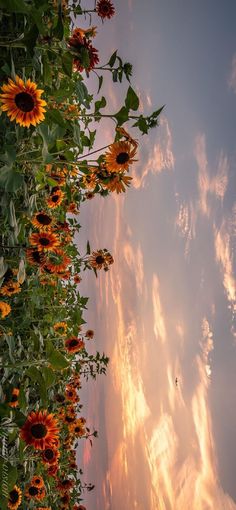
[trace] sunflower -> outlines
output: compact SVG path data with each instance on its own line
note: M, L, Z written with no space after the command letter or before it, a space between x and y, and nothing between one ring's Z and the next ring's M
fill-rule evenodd
M47 464L52 465L58 462L59 456L60 458L60 453L57 448L51 447L50 447L43 450L42 455L42 457L43 463Z
M95 269L100 269L104 268L105 270L109 268L107 267L114 262L113 258L110 253L106 250L105 249L103 250L93 251L88 261L90 266Z
M35 248L28 248L26 251L26 257L29 264L42 266L45 262L45 254L41 251Z
M41 230L45 230L50 229L53 223L53 218L43 211L40 211L36 213L32 219L31 222L35 227Z
M18 398L20 390L17 388L13 388L12 393L11 399L9 403L9 406L13 408L17 407L19 404Z
M75 202L71 202L67 208L67 212L70 212L72 214L79 214L79 210L77 208L77 204Z
M49 208L55 208L59 206L62 202L64 198L64 192L62 192L59 188L58 190L50 194L50 196L47 200L47 204Z
M54 233L50 232L42 232L38 233L34 233L29 237L29 241L31 245L33 245L37 246L38 251L44 251L42 250L49 251L53 251L58 245L59 247L60 241L58 235Z
M96 11L98 15L99 16L103 19L107 18L109 19L114 16L115 12L115 9L111 1L109 0L99 0L96 6Z
M34 486L38 488L40 488L44 487L44 482L42 477L38 475L35 475L31 480L30 485Z
M53 325L53 327L54 331L59 333L61 335L65 335L67 330L67 323L63 321L59 322L58 322Z
M20 292L21 290L20 285L18 282L14 282L11 280L9 280L6 284L2 286L0 290L0 294L4 295L5 296L11 296Z
M34 485L28 484L26 487L25 496L27 499L31 499L39 501L45 498L46 494L45 488L44 486L40 488Z
M7 303L4 301L0 301L0 316L3 320L11 311L11 306Z
M93 339L94 337L94 331L90 329L86 331L85 336L87 339Z
M71 36L68 41L69 46L73 49L73 53L76 51L77 55L74 59L74 66L76 70L82 72L85 68L88 73L92 70L99 61L98 53L97 49L93 47L88 37L88 33L87 33L79 28L75 28Z
M11 491L9 493L8 505L6 506L12 510L16 510L19 506L21 504L22 496L22 492L20 488L15 485Z
M84 425L79 419L70 425L70 431L72 435L77 437L81 437L85 434L85 430Z
M74 275L74 282L75 284L79 284L81 282L82 278L78 275Z
M125 186L129 187L131 183L132 177L128 176L125 176L123 173L115 172L110 175L108 182L104 183L103 184L103 188L104 187L112 192L116 192L118 194L126 191Z
M92 192L89 192L85 193L85 196L87 200L92 200L95 196L96 195Z
M75 337L70 337L72 338L68 338L65 342L65 347L69 353L76 353L84 349L84 343L82 339Z
M75 480L68 479L60 480L59 478L57 486L58 491L64 493L68 491L73 488L75 482L73 481Z
M37 85L29 79L25 82L16 75L15 82L9 78L8 80L8 84L4 84L1 88L3 92L0 96L0 102L2 103L1 110L6 112L11 121L14 121L24 127L34 126L44 120L45 117L43 112L46 111L44 107L47 103L40 98L44 90L37 89Z
M54 250L49 253L47 259L46 263L44 265L44 269L48 270L51 273L61 273L66 271L68 265L71 261L71 259L67 256L66 255L62 249L58 248L54 248Z
M59 468L58 464L55 463L55 464L49 466L47 471L48 475L55 478L57 476L57 472Z
M122 172L129 169L129 165L136 161L134 158L138 147L132 147L131 143L127 141L120 141L114 143L110 146L108 150L105 154L105 161L110 172Z
M53 446L58 439L59 430L58 423L53 414L49 414L46 410L42 411L33 411L29 414L25 423L21 429L20 434L21 439L25 441L28 445L32 445L35 449L44 450L48 447Z
M68 385L66 389L65 395L67 400L68 400L75 403L79 401L79 398L77 394L76 389L69 385Z
M69 507L70 499L70 495L68 493L64 493L62 497L60 499L61 502L64 506L64 508L68 508Z

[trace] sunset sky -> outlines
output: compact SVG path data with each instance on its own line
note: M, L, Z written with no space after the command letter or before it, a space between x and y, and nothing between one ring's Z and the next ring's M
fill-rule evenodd
M235 144L236 124L236 1L195 0L116 0L115 4L117 15L103 24L93 20L93 24L98 26L98 34L94 41L104 64L116 48L123 60L132 62L134 69L132 84L139 94L141 110L147 113L165 104L159 127L144 136L134 132L139 141L138 162L129 169L134 184L126 194L104 198L97 196L82 207L80 217L82 228L80 239L82 254L88 238L93 249L107 247L116 260L108 273L100 272L96 281L93 274L85 275L81 285L81 293L89 296L88 327L96 331L94 349L107 354L110 358L107 376L100 376L96 382L88 383L83 393L84 413L90 426L98 430L99 435L91 449L89 442L77 453L87 481L97 486L85 499L88 510L236 510L236 321L236 272L235 259L236 237L236 148ZM105 95L110 98L107 111L118 111L129 84L113 84L108 76ZM114 124L106 124L99 132L97 147L110 143L114 135Z

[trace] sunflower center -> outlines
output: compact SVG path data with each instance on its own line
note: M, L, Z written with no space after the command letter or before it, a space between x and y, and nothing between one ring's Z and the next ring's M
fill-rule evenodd
M13 395L11 398L11 402L16 402L18 400L18 396L17 395Z
M71 340L69 345L71 346L69 347L74 347L78 345L78 340L74 339L72 340Z
M42 482L41 481L38 477L37 480L36 478L34 483L37 485L38 485Z
M31 427L31 432L32 436L36 439L40 439L46 436L47 432L47 429L43 424L39 423L37 424L33 424Z
M51 200L53 200L51 201L55 203L59 200L59 196L57 195L52 195Z
M39 239L40 244L44 246L48 246L50 244L50 240L44 237L43 237Z
M54 457L54 453L52 449L46 449L44 453L45 458L48 460L52 460Z
M52 220L51 219L48 215L40 213L37 216L37 220L40 224L44 225L48 225L50 224Z
M31 496L36 496L38 493L38 488L34 486L32 486L28 489L30 490L28 491Z
M19 494L17 490L13 489L10 493L10 495L9 493L11 503L15 504L16 503L17 503L19 498Z
M98 255L96 258L96 263L99 264L103 264L105 261L104 257L102 255Z
M119 164L125 164L128 160L129 162L129 154L126 152L121 152L117 155L116 160L116 162Z
M15 97L15 101L16 105L21 111L25 112L29 112L33 110L35 105L34 101L32 97L29 93L25 92L19 92Z
M33 251L32 256L33 256L33 260L38 263L41 263L42 259L40 253L36 250L37 251Z

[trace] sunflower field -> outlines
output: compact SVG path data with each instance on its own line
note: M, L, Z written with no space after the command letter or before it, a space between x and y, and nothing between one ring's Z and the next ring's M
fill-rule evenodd
M88 241L86 253L80 254L74 238L80 228L78 217L82 203L99 194L104 197L112 193L124 193L131 183L130 168L137 158L138 143L123 126L124 122L144 134L157 124L162 107L147 117L138 113L139 99L131 84L132 65L123 61L116 51L103 66L98 49L93 46L96 35L96 18L106 22L115 15L115 7L110 0L98 0L90 11L78 1L54 0L0 0L1 31L0 40L0 167L0 371L1 375L0 396L0 510L32 509L45 510L63 509L84 510L83 499L84 491L93 489L93 484L84 484L82 467L76 464L76 448L81 440L91 440L97 436L97 431L91 431L80 402L80 387L91 377L106 373L108 358L102 353L90 354L89 343L94 341L94 332L86 326L83 314L89 299L80 295L79 286L84 271L93 271L97 277L99 270L108 271L114 261L111 253L105 247L91 248ZM123 79L127 81L127 92L119 112L102 113L108 102L101 92L108 75L116 88ZM96 144L96 134L102 130L107 118L114 120L114 128L109 146L99 148ZM97 79L97 91L89 89L91 72Z

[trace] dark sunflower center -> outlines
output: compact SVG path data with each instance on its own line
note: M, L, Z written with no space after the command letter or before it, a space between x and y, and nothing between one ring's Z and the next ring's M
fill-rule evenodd
M40 439L46 436L47 432L47 429L43 424L39 423L37 424L33 424L31 427L31 432L32 436L36 439Z
M31 496L36 496L38 493L38 488L34 486L30 486L28 491Z
M104 14L105 14L109 13L109 9L110 10L108 5L104 5L100 7L102 8L101 9Z
M10 292L14 291L14 287L12 286L8 286L8 291Z
M33 259L36 263L41 263L42 258L41 257L40 253L37 251L35 251L32 253Z
M74 347L78 345L78 340L74 339L71 340L69 345L71 346L69 347Z
M51 199L55 204L59 199L59 195L52 195Z
M34 483L37 485L39 485L41 482L42 481L38 478L39 479L35 479Z
M18 400L18 396L17 395L13 395L11 398L11 402L16 402Z
M104 257L102 255L98 255L95 260L96 260L96 263L99 264L99 265L104 263L105 261Z
M69 423L73 422L74 420L75 419L67 415L65 417L65 421Z
M19 494L17 490L13 489L10 493L10 495L9 493L11 503L15 504L16 503L17 503L19 498Z
M118 154L116 158L116 162L119 164L125 164L129 159L129 154L126 152L122 152Z
M48 246L50 244L50 240L44 237L43 237L39 239L40 244L44 246Z
M74 432L80 432L81 431L81 427L77 426L77 428L76 426L74 430L76 431Z
M18 93L15 97L15 101L16 105L21 111L25 112L29 112L33 110L35 105L34 101L32 97L29 93L25 92L20 92L22 93Z
M48 215L40 213L35 217L37 217L37 221L41 224L44 225L48 225L50 224L52 220L51 219Z
M46 449L44 453L45 458L48 460L52 460L54 458L54 454L53 450L49 449Z

